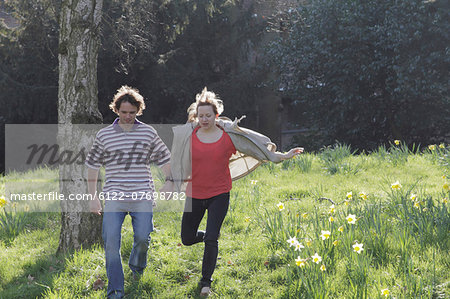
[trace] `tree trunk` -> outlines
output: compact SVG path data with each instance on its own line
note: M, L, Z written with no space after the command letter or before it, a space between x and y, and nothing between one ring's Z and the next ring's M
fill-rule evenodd
M59 57L58 124L59 122L58 139L61 148L68 149L79 147L79 143L84 143L89 137L75 124L90 124L101 123L102 117L98 110L97 62L99 43L99 26L101 19L103 0L63 0L60 15ZM58 252L65 252L89 246L101 240L101 218L88 212L88 201L66 201L61 201L61 228ZM60 163L60 192L68 198L69 194L87 194L87 187L84 170L82 163Z

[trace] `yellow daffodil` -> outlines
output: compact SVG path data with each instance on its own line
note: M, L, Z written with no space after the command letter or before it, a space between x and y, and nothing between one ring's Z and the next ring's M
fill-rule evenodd
M315 253L312 257L313 262L317 264L318 264L322 261L322 257L317 254L319 253Z
M333 214L335 211L335 206L333 203L330 207L328 212L329 214Z
M391 188L394 190L397 190L403 187L402 186L399 182L400 181L397 181L391 184Z
M296 217L299 217L300 215L301 214L297 212L296 215Z
M1 196L0 199L0 208L4 207L7 203L7 202L4 196Z
M295 261L297 266L302 268L303 267L306 265L306 259L301 259L299 255L296 260L295 258Z
M308 213L302 213L302 218L307 219L308 217Z
M440 143L442 144L439 144L439 148L444 149L445 148L445 144L444 143Z
M350 224L355 224L356 222L356 216L351 214L349 214L346 218L347 222Z
M334 222L334 220L333 216L330 216L328 220L330 221L328 222Z
M296 243L298 243L298 241L295 236L290 238L286 241L288 242L290 246L295 246Z
M285 208L283 203L281 202L280 201L277 205L277 206L280 212L281 211L285 209Z
M443 198L442 201L445 205L446 204L448 203L448 198Z
M349 200L344 200L345 205L347 206L351 203L350 202Z
M443 185L443 189L447 191L449 191L449 186L448 182L445 182Z
M245 219L245 222L250 222L251 218L249 217L245 217L244 221Z
M390 293L388 289L386 288L387 289L382 289L381 291L381 295L387 297L391 294Z
M410 198L411 201L415 201L417 197L418 196L414 193L411 193Z
M335 246L336 246L340 243L338 242L340 241L337 240L333 241L332 245L333 244Z
M344 232L344 226L341 226L337 229L342 233Z
M331 234L331 232L330 231L326 231L322 230L321 233L320 238L321 236L322 240L325 240L329 238Z
M347 192L346 196L348 200L349 199L352 199L352 192Z
M429 150L434 151L436 149L436 145L434 143L433 145L429 145L428 148Z
M306 246L310 247L312 244L312 240L308 238L305 238L305 242Z
M420 208L420 203L419 202L415 202L413 206L418 209Z
M400 140L394 140L395 145L399 145L400 144Z
M326 268L324 264L322 264L320 268L320 269L322 272L327 270L326 269Z
M359 194L359 197L365 200L367 200L367 194L363 191L362 190Z
M352 246L354 251L359 254L364 250L363 248L363 244L356 242L354 242L356 243Z
M258 181L256 180L251 180L251 185L256 185Z

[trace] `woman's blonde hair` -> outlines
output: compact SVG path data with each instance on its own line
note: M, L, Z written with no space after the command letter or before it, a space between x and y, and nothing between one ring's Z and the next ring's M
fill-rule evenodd
M201 106L211 106L215 115L218 116L224 111L223 103L214 92L208 91L205 86L201 93L196 95L196 101L190 105L187 110L188 114L188 122L193 122L197 119L198 107Z

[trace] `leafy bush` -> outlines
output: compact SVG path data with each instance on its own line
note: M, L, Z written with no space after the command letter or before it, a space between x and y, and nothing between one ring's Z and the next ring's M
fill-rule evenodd
M450 130L450 106L448 94L448 71L450 64L448 53L450 19L448 17L448 6L445 1L401 0L361 1L345 0L341 1L313 0L290 9L285 15L286 30L284 35L270 47L269 53L274 59L274 66L282 73L275 83L285 97L292 99L290 111L309 117L309 126L322 128L322 140L338 139L361 149L372 149L390 139L402 139L408 143L429 143L443 138Z
M359 171L357 166L352 165L349 161L345 161L345 158L349 157L355 152L351 152L351 147L348 145L337 143L333 146L329 146L322 148L319 154L319 157L328 173L334 174L342 172L349 173L355 173Z
M24 222L26 214L24 211L17 211L16 206L8 207L10 206L2 207L0 204L0 227L1 229L0 234L0 238L4 238L8 243L10 242L23 230L25 222Z

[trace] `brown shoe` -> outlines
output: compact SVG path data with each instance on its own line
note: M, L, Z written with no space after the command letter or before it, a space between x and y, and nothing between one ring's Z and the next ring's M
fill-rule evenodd
M206 286L202 287L202 288L200 292L200 296L205 297L209 296L211 291L211 288L207 286Z

